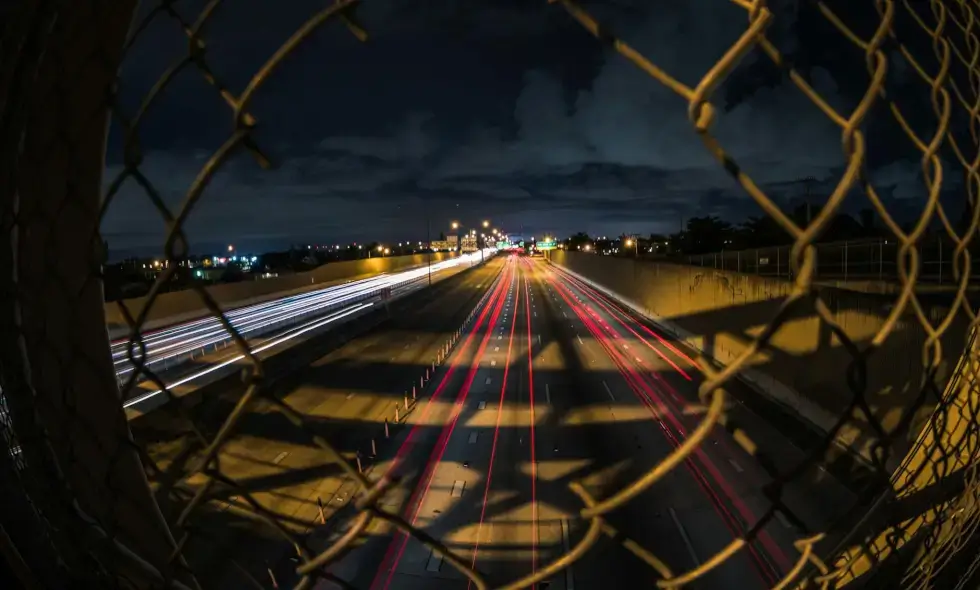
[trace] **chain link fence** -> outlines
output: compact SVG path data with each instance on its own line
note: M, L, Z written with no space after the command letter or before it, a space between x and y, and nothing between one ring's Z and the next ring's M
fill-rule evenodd
M182 15L175 2L158 1L136 22L136 0L16 2L5 14L0 50L0 214L4 238L0 243L0 426L5 451L0 452L0 548L22 581L44 587L198 588L200 570L190 566L184 549L215 531L209 507L223 490L237 497L242 511L296 550L293 566L300 587L311 587L318 578L334 579L325 569L348 551L373 521L380 519L422 541L481 589L489 582L438 540L384 508L382 499L398 482L366 476L357 456L341 452L311 428L301 413L275 394L266 366L202 287L193 287L203 304L231 335L244 359L243 380L230 407L206 424L177 402L162 408L183 424L188 460L160 466L133 437L120 401L142 379L173 397L161 378L143 363L141 328L176 264L168 264L136 316L121 308L130 328L133 377L119 388L109 359L100 271L106 253L98 228L125 183L138 185L167 227L163 253L174 262L188 254L184 228L208 193L208 183L236 153L245 152L265 169L275 161L254 136L260 116L252 112L253 98L285 60L322 27L365 43L370 37L355 15L359 0L327 2L292 33L236 94L208 61L208 29L233 4L211 0L198 15ZM977 321L966 295L973 267L968 248L980 222L977 125L980 94L978 3L974 0L865 3L879 14L874 31L855 31L824 2L806 2L808 18L823 19L854 47L854 59L865 61L867 88L855 111L840 114L818 95L765 35L775 16L763 1L732 0L746 12L745 32L694 87L685 85L597 22L581 4L560 0L552 3L604 44L687 102L691 131L750 197L795 240L792 247L779 252L780 263L790 270L797 289L754 341L751 352L765 349L773 333L798 307L813 309L854 357L850 372L855 411L862 412L862 365L902 316L914 316L931 335L920 354L928 375L935 375L940 337L960 312ZM797 563L778 586L841 587L866 583L905 588L962 587L977 565L977 362L971 337L955 379L949 386L927 378L920 388L937 408L897 473L879 472L865 520L847 523L843 541L831 551L817 552L822 533L799 538ZM713 133L715 91L749 51L764 54L822 114L840 128L844 173L810 226L798 227L741 168ZM261 404L283 419L340 468L357 489L350 530L326 544L314 543L258 500L250 488L227 475L221 455L247 410ZM849 192L861 191L893 234L876 262L888 261L901 288L885 326L864 350L849 340L811 288L817 276L817 240ZM170 208L142 169L139 124L180 72L194 72L226 106L234 129L206 161L178 207ZM574 483L587 533L567 554L506 588L530 588L579 560L610 527L604 516L663 478L692 454L713 426L724 422L727 383L739 373L750 353L721 370L703 362L706 380L699 393L707 409L700 427L655 469L611 497L596 498ZM902 230L864 175L867 142L861 126L874 105L884 107L920 152L924 183L921 216L909 232ZM167 21L188 45L185 55L158 80L135 112L124 112L116 99L117 72L126 52L152 22ZM943 278L956 288L955 302L948 316L935 323L923 314L913 289L924 276L923 235L937 219L947 232ZM899 54L909 64L931 96L937 128L929 137L916 133L884 87L887 64ZM659 588L687 586L747 545L777 511L779 487L795 473L775 473L773 509L741 537L691 572L673 572L646 548L631 548L657 572ZM957 232L939 198L944 176L964 174L972 214L967 229ZM934 488L950 491L923 513L897 518L887 512L896 499ZM103 178L107 125L123 130L122 171L114 178ZM905 44L909 34L927 37L933 56L918 55ZM944 170L938 154L942 145L955 154L955 170ZM889 438L908 433L879 431L883 449ZM866 522L883 518L892 524L885 531Z
M895 240L881 239L858 240L814 244L816 258L815 279L823 280L857 281L861 280L898 281L901 243ZM773 247L723 251L715 253L683 256L677 260L695 266L766 276L791 278L793 269L791 254L792 246L773 246ZM918 248L920 254L918 282L924 284L955 286L958 282L957 276L961 268L953 257L957 250L956 243L951 240L933 237L921 239ZM972 266L970 274L975 275Z

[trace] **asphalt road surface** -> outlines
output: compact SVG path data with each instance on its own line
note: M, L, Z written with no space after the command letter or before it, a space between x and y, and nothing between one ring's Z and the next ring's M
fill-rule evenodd
M383 424L419 379L501 270L502 261L492 261L444 280L393 307L393 317L375 329L334 350L277 387L283 400L302 416L310 429L306 434L268 405L251 406L218 456L222 474L234 480L242 489L217 486L210 501L190 519L193 528L184 554L203 588L289 587L295 582L289 542L265 523L258 522L242 491L247 490L263 509L286 525L291 534L306 535L316 531L319 515L318 498L327 517L350 498L350 483L324 452L311 442L310 432L328 438L353 462L358 451L367 458L372 438L384 445ZM191 463L201 450L183 422L165 407L131 424L136 441L146 446L149 456L162 472L149 474L154 489ZM211 400L206 410L192 409L196 424L212 436L241 393L241 387L232 386L226 400ZM158 495L165 513L173 523L190 494L205 482L201 475L180 484L185 496L177 502L162 494Z
M583 502L569 490L568 483L579 480L596 500L607 499L662 462L690 435L701 418L696 393L701 378L687 354L597 292L544 262L514 256L503 261L504 268L448 363L435 376L433 389L421 404L374 470L404 477L404 485L389 494L381 505L443 542L460 559L482 573L493 588L538 571L579 543L586 525L577 516ZM601 540L572 566L541 581L537 588L599 588L611 584L650 586L665 574L680 575L705 565L768 512L773 504L763 491L770 478L760 464L760 456L777 469L787 469L804 455L763 421L734 402L729 410L760 449L755 455L744 451L726 430L717 427L699 449L659 481L611 512ZM837 517L851 500L847 491L816 467L803 473L778 494L784 510L773 512L754 540L689 584L697 588L772 588L800 556L793 542ZM418 540L394 531L378 519L358 547L329 571L354 587L378 589L467 588L467 578ZM324 580L319 588L338 586Z
M436 537L495 586L539 571L581 541L587 525L577 515L583 503L568 487L577 480L599 501L610 497L669 456L695 428L701 416L696 403L700 376L686 352L592 289L541 261L508 255L434 286L382 327L333 351L280 387L283 399L304 417L309 429L305 434L270 407L253 408L220 453L221 469L267 511L320 551L342 531L356 487L309 438L313 432L335 443L350 461L360 460L373 480L385 472L405 478L380 504ZM804 453L754 414L734 401L729 411L761 451L751 456L719 427L689 460L606 516L607 524L598 542L574 565L541 581L537 588L601 588L608 584L651 585L668 571L675 576L704 565L773 506L762 491L770 478L758 459L787 471ZM289 543L255 519L239 490L223 487L193 522L197 525L185 552L203 587L291 587L297 580ZM808 469L779 493L786 510L774 513L757 539L687 586L697 588L769 588L787 571L799 554L792 543L841 514L852 500L846 490L820 469ZM346 584L320 580L317 588L465 588L467 579L415 538L407 537L376 519L351 553L328 570ZM474 319L461 334L448 360L435 370L404 422L385 437L383 425L472 310ZM183 459L180 436L144 426L136 429L163 470ZM191 492L204 481L198 477L185 485ZM319 504L328 523L321 526Z

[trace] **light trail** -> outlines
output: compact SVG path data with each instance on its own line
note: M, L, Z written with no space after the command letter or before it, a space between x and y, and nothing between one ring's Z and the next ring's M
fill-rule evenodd
M398 294L421 287L422 279L428 276L430 267L421 267L393 274L377 276L310 292L231 310L225 314L232 326L243 336L254 337L278 327L298 322L306 316L323 313L332 308L344 305L360 298L367 298L387 288ZM141 355L138 344L133 344L134 357L142 357L144 366L172 360L176 361L193 353L231 340L231 336L217 318L207 317L141 335L146 351ZM112 354L117 376L122 377L135 368L129 358L129 340L125 339L112 343ZM479 252L436 263L430 266L433 273L479 260Z
M448 440L448 435L455 426L455 421L451 419L443 428L436 445L425 464L419 484L415 486L404 511L405 517L410 518L413 525L416 521L436 467L441 458ZM463 350L467 349L483 324L487 320L486 334L478 348L474 362L476 366L488 342L500 313L510 277L509 268L499 281L491 298L486 303L479 320L465 341ZM397 530L389 545L372 582L369 588L377 588L384 578L382 587L388 589L408 542L408 536ZM394 460L386 473L390 473L397 465L403 464L405 456L414 444L414 438L424 420L420 420L411 430L408 436L397 452ZM451 372L447 372L428 403L431 404L448 385ZM457 395L454 411L459 408L462 391ZM462 350L453 368L462 363ZM390 568L385 566L391 562Z
M373 306L373 302L359 304L334 313L329 316L311 322L293 330L286 335L274 339L252 349L253 355L286 342L303 334ZM168 384L166 389L171 389L185 384L242 360L245 359L245 355L241 354ZM157 390L133 398L123 403L123 407L127 408L163 393L163 390Z
M574 301L576 297L569 288L560 281L556 281L559 294L593 336L595 340L604 350L617 368L637 400L647 406L671 446L676 449L682 443L662 419L666 418L683 439L686 435L685 429L681 426L672 412L658 412L655 406L667 407L661 399L659 404L653 401L657 394L652 392L635 368L631 367L628 359L615 345L611 345L599 326L589 316L585 306ZM739 524L718 496L692 458L688 457L684 462L688 472L710 501L727 529L736 537L741 536ZM771 584L773 573L778 580L778 572L772 572L769 564L750 543L747 547L756 569L766 588ZM751 515L727 484L720 473L714 470L711 475L723 488L729 498L737 508L741 507ZM699 447L695 452L702 459L703 451ZM759 534L760 540L765 533Z
M626 363L637 365L642 371L636 375L643 396L656 406L669 409L665 414L681 437L687 437L687 429L675 415L683 415L682 409L688 402L682 398L679 393L646 366L640 358L621 355ZM747 522L753 523L758 519L734 491L728 481L720 472L715 464L700 447L694 452L697 458L730 500L736 509ZM792 564L786 555L765 531L761 531L757 538L765 546L767 553L776 560L784 571L791 569ZM600 304L599 300L590 293L591 287L575 280L575 285L582 294ZM648 380L657 379L659 384L670 394L671 401L667 401L657 390L656 386ZM645 340L614 314L610 314L612 318L642 341ZM607 330L617 338L622 337L612 326L606 325ZM625 312L620 312L632 323L639 324L638 320ZM721 440L726 449L731 448L727 437L714 437ZM646 344L663 358L663 354L658 351L651 343ZM582 306L586 311L598 315L586 306ZM616 354L621 354L617 348Z

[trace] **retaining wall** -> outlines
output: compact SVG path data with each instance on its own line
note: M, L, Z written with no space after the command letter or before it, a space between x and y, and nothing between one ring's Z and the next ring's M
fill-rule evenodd
M325 264L310 271L272 278L208 286L206 290L223 309L238 307L278 297L323 287L332 283L369 277L381 273L398 272L425 265L429 262L425 253L405 256L381 257ZM193 319L208 313L199 295L194 290L187 290L161 294L155 300L148 316L145 328L150 329L157 326ZM106 321L110 334L126 333L126 322L117 302L105 303ZM135 318L147 301L145 296L121 301ZM435 263L456 256L456 253L431 253L431 262Z
M750 337L758 334L772 319L792 288L787 280L668 263L555 251L550 260L613 293L652 319L667 331L724 365L743 353ZM756 356L742 376L756 389L789 409L822 431L830 430L839 415L847 412L854 397L846 377L854 358L812 310L790 318L772 339L770 350ZM923 376L922 360L926 331L909 311L876 351L867 358L867 382L864 395L873 414L886 430L896 427L904 409L911 406L920 392ZM816 288L846 334L861 349L866 349L883 324L897 296L862 293L830 287ZM943 354L937 381L944 386L960 357L967 339L968 319L961 311L941 339ZM867 458L870 452L871 430L863 416L855 414L837 440ZM918 295L933 325L938 325L950 307L951 296L942 294ZM929 403L918 411L910 433L894 444L890 467L898 464L932 407Z

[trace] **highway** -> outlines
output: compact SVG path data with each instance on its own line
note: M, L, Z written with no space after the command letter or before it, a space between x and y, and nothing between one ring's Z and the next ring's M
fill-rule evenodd
M498 260L454 274L393 304L391 320L323 356L286 382L276 384L276 392L320 433L339 446L349 460L353 460L355 451L368 449L371 437L383 438L383 421L403 399L476 304L502 266ZM224 474L252 492L258 502L299 534L314 530L318 515L317 498L322 498L327 516L340 505L338 498L349 499L350 482L282 416L260 405L249 407L219 456ZM289 559L289 545L254 519L252 509L242 499L239 491L221 490L194 520L198 534L191 535L185 554L204 588L270 587L270 570L281 587L289 587L289 572L295 565ZM157 411L130 422L135 439L145 445L149 455L163 472L192 462L201 448L186 451L190 441L184 424L165 411ZM206 410L194 413L196 425L206 430L216 430L242 391L231 385L226 396L215 396ZM177 516L179 504L161 496L161 504L171 521ZM180 487L189 494L200 487L203 478L196 476ZM165 475L150 476L151 485L157 489Z
M583 505L567 486L577 480L597 499L608 498L670 455L696 427L697 370L687 354L594 290L540 261L510 256L474 324L441 374L424 407L412 414L415 425L397 441L397 449L379 469L405 478L405 485L391 493L383 505L445 543L458 557L484 573L493 588L536 571L574 546L586 531L576 515ZM538 588L598 588L612 582L653 584L660 576L651 559L676 576L704 564L762 516L771 505L761 492L769 478L758 462L719 427L693 456L609 515L604 538L570 569L542 581ZM824 526L849 504L849 493L826 474L819 473L782 491L791 517L778 512L752 542L695 582L697 588L772 588L800 555L792 543L802 535L793 520L810 530ZM358 587L377 589L465 588L467 579L418 540L390 530L377 520L370 539L330 571ZM793 464L804 455L740 407L730 409L781 469Z
M387 289L391 298L398 297L428 285L430 271L439 280L445 272L480 261L480 253L473 253L411 270L377 276L276 299L227 311L226 317L239 334L257 347L277 345L307 332L306 327L319 327L338 321L372 305L374 300ZM144 350L134 345L132 349L133 358L142 358L144 366L156 372L178 373L177 369L197 356L218 352L232 342L231 335L217 318L209 316L141 334ZM125 382L135 367L130 358L129 338L111 342L111 353L118 381ZM209 373L210 369L197 369L188 375L179 374L167 386L182 385ZM224 361L237 362L236 354L229 354Z
M596 499L606 499L674 451L697 424L696 393L701 378L686 352L600 294L541 260L502 256L409 297L387 324L336 349L276 388L279 396L352 461L360 457L371 479L386 473L406 477L382 502L382 507L427 530L497 585L539 570L581 540L585 527L576 515L582 505L567 484L580 480ZM653 584L659 571L636 556L642 546L676 576L707 562L739 533L752 526L771 505L761 492L769 477L758 462L719 428L690 460L607 516L608 526L597 545L569 569L550 577L537 588L596 588L612 582ZM219 455L223 473L251 492L256 501L320 551L344 529L357 488L289 422L268 407L250 408ZM238 489L217 495L196 521L198 531L219 531L218 536L192 537L185 552L204 587L289 587L297 581L290 545L255 523ZM798 556L792 541L838 517L853 500L847 490L819 469L803 474L780 495L793 516L776 515L755 541L692 584L695 588L770 588ZM374 521L362 542L329 572L360 588L465 588L466 580L418 541L393 532L384 522ZM180 461L193 461L180 444L185 431L159 416L134 424L134 435L164 472ZM761 419L736 403L728 410L779 469L789 469L805 455ZM404 425L385 437L383 425L470 313L474 315L447 359L431 377ZM231 400L210 415L224 417L235 403ZM190 493L203 482L196 477L187 483ZM321 579L316 588L343 587ZM320 526L318 500L329 525Z

